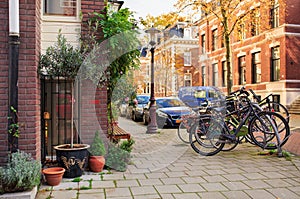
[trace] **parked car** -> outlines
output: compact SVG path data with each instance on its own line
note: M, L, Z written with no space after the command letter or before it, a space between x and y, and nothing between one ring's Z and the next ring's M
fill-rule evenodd
M179 89L178 96L186 105L192 108L200 108L200 112L202 110L206 111L206 107L202 105L204 104L213 105L221 105L223 101L224 104L225 102L225 96L217 87L211 86L195 86L191 87L182 87Z
M180 124L182 120L182 116L185 115L191 114L193 112L191 108L187 106L177 97L159 97L161 98L156 98L156 116L157 124L158 128L169 127L178 127ZM144 124L148 124L150 120L150 114L149 110L150 106L150 102L144 109L144 115L143 120Z
M127 101L123 100L121 103L121 104L119 108L120 112L120 116L123 117L125 117L127 113L128 103Z
M144 111L144 107L148 104L150 97L149 95L137 95L135 99L130 102L129 102L127 110L127 117L133 119L131 120L137 121L141 120L143 117Z

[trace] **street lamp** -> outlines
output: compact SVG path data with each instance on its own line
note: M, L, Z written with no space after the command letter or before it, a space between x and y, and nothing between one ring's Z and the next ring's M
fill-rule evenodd
M150 35L150 41L149 43L151 47L150 51L151 53L151 81L150 100L150 108L149 106L150 121L147 127L147 132L145 133L157 133L157 129L156 112L156 105L154 91L154 55L156 40L156 34L161 32L153 27L145 31L147 33Z
M124 3L124 1L112 0L111 0L107 2L111 5L111 9L114 13L115 12L119 11L122 6Z

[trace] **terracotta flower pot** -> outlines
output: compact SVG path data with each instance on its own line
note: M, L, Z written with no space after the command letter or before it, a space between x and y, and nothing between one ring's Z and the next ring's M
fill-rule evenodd
M62 179L63 175L65 171L65 169L61 167L51 167L53 168L49 168L45 169L42 171L45 177L46 181L48 185L55 186L59 185Z
M91 171L96 172L100 172L102 171L105 164L105 158L102 156L90 156L89 159L89 167Z

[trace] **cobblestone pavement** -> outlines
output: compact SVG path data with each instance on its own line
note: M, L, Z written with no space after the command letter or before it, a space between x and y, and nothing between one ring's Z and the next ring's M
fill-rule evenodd
M82 198L86 199L99 198L128 199L162 198L166 199L183 198L192 199L196 198L221 199L230 198L245 199L249 198L260 199L296 199L300 198L300 156L293 156L291 161L275 156L263 155L259 155L258 152L263 151L259 148L245 143L240 145L234 150L227 152L221 152L215 156L207 157L201 156L195 153L189 146L182 143L177 137L176 129L163 129L157 134L146 134L146 127L142 125L123 118L119 118L119 125L131 134L135 141L134 148L132 155L132 162L128 167L127 172L120 172L112 171L112 174L104 173L102 181L99 174L91 173L87 173L82 176L83 181L78 184L73 182L69 179L64 179L60 185L53 187L51 197L60 199L71 198ZM44 199L50 196L50 187L46 185L41 185L36 199ZM92 189L84 189L81 187L88 187L91 178ZM82 188L78 193L77 186Z

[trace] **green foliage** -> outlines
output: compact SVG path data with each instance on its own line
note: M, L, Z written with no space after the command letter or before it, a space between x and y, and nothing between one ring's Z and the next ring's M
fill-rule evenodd
M90 36L82 36L82 50L87 56L84 65L84 72L83 77L92 80L97 85L103 85L107 86L107 95L108 113L111 119L112 117L112 107L111 103L113 91L119 80L123 75L127 74L129 70L138 68L139 64L139 57L140 53L137 48L140 44L137 36L138 32L135 30L137 27L131 11L127 9L121 9L116 12L94 12L92 17L88 21L88 29ZM98 37L97 33L103 31L103 37ZM91 48L90 44L94 45L94 48Z
M126 171L130 158L130 154L129 152L122 149L116 145L112 143L109 144L108 152L105 159L106 159L106 165L109 167L114 169L118 171Z
M131 137L131 139L123 141L120 145L120 148L130 153L131 153L132 149L133 149L133 145L135 142Z
M33 188L35 186L39 185L40 181L41 171L41 166L40 162L33 159L30 154L18 150L17 152L11 154L11 157L6 167L4 168L0 168L0 193L11 192L15 192L29 190Z
M19 127L19 123L17 122L18 118L18 114L16 109L12 106L9 108L11 109L11 113L15 115L13 116L9 116L8 119L12 121L11 122L8 129L8 132L14 136L14 137L18 138L20 134Z
M40 74L44 75L48 75L53 77L57 77L59 76L64 77L73 78L76 76L79 69L83 61L83 56L79 49L73 47L61 33L61 31L60 30L57 38L57 42L54 45L49 47L46 49L46 53L41 55L38 70Z
M94 137L93 141L89 149L89 153L90 152L92 156L104 156L106 152L106 150L103 142L99 134L99 131L96 131Z

